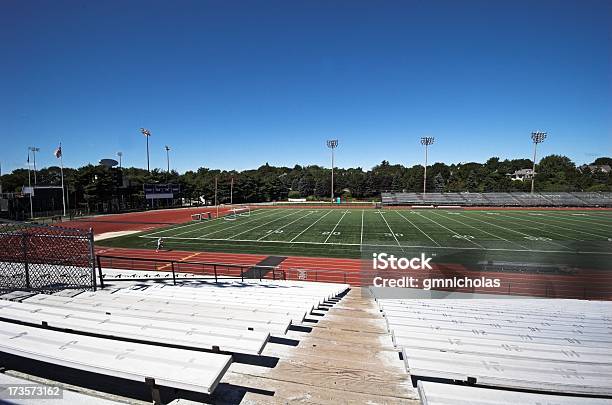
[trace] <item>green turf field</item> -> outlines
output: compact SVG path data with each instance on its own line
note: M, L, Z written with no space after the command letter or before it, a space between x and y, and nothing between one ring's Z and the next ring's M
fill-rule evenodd
M472 260L500 260L561 263L569 261L600 260L606 266L612 258L612 211L563 211L461 210L419 209L415 210L375 209L290 209L260 209L252 211L250 215L232 221L221 218L207 221L189 223L100 241L98 245L141 248L155 248L156 238L163 237L167 248L181 250L210 251L329 257L347 257L358 258L365 251L425 251L452 256L451 260L468 257Z

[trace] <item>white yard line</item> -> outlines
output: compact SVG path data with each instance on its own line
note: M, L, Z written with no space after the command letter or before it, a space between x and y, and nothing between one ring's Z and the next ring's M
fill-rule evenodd
M386 224L391 234L394 238L398 246L401 248L401 244L397 238L394 232L391 228L384 215L382 210L379 214Z
M364 211L362 208L361 217L361 226L360 241L360 245L363 245L364 221Z
M403 215L399 213L400 212L396 210L395 212L401 217L405 219L408 222L420 232L430 240L438 246L442 246L439 243L432 238L426 233L422 230L415 224L413 222Z
M312 214L315 211L311 211L309 212L303 216L280 227L275 229L274 232L268 233L267 233L258 239L256 240L259 241L260 241L271 235L275 232L284 228L308 216Z
M344 217L348 212L348 210L346 210L340 218L332 230L329 234L328 236L323 243L325 244L333 234L333 233L340 223Z
M196 244L209 241L214 242L231 242L281 244L287 244L291 243L295 244L318 245L356 246L361 246L357 243L332 243L305 241L285 242L287 241L265 241L267 240L258 241L250 239L234 239L230 240L226 239L207 239L176 237L167 237L166 240L176 239L186 241L182 244L189 244L189 240ZM438 249L461 250L476 250L495 251L518 252L525 252L521 249L495 248L465 247L441 246L417 245L402 245L403 248L417 248ZM612 252L598 251L580 251L576 253L585 254L612 255ZM546 253L567 253L567 250L531 250L531 252ZM385 247L398 247L394 244L365 244L362 246ZM150 237L142 235L138 237L144 238L155 239L157 237Z
M293 242L300 236L317 223L322 219L332 212L333 212L333 210L329 210L327 213L320 217L316 220L313 223L303 230L292 239L288 242Z
M281 219L283 219L289 216L294 215L303 211L305 209L301 209L296 212L293 212L287 215L282 216L260 225L254 227L239 233L226 238L226 240L231 240L235 237L252 231L261 227L264 226L268 225Z
M495 234L489 232L483 229L481 229L466 223L447 216L442 214L434 213L435 214L449 220L451 220L459 223L481 232L485 233L495 238L518 246L528 251L532 250L531 249L518 243L499 236ZM471 218L466 216L465 218Z
M576 229L568 228L556 225L546 222L541 222L518 217L509 215L503 215L503 214L499 216L501 216L512 219L517 220L534 223L534 224L541 225L558 228L572 232L576 232L598 237L607 240L610 236L605 236L582 231ZM560 234L553 231L541 230L548 233L557 235L565 239L571 239L577 241L583 242L587 242L586 240L573 238L568 236L564 234Z
M416 214L432 222L458 236L462 236L453 230L443 225L432 219L422 215L418 212L415 211ZM461 238L459 239L465 240L483 249L487 249L485 247L467 238Z
M210 235L230 229L232 229L238 227L243 226L246 224L254 222L263 218L267 218L272 217L278 213L274 210L270 210L273 211L268 215L261 216L255 219L249 220L245 222L240 222L234 225L217 230L197 237L198 238L204 238Z
M499 225L495 224L472 217L471 218L473 219L480 222L506 230L512 232L528 237L536 237L536 236L519 231ZM548 241L541 241L543 242L560 246L566 249L567 250L572 250L562 244L550 240ZM477 215L483 215L478 213L477 213ZM502 214L499 215L502 216Z
M570 221L579 223L585 226L592 226L597 225L601 226L610 227L612 228L612 224L605 224L600 222L596 222L590 221L587 219L586 221L574 218L560 216L550 215L543 215L544 218L556 218L561 219L565 221ZM597 229L605 232L608 230L601 229ZM586 216L582 218L591 218Z
M568 228L561 226L545 222L541 222L513 216L511 215L501 215L508 218L517 219L525 221L532 222L537 224L549 226L569 231L573 232L577 232L588 235L593 236L599 237L608 240L612 235L604 236L599 234L595 234L590 232L583 231L576 229ZM586 242L586 241L578 239L578 241ZM553 219L552 218L551 222L552 221L559 222Z
M186 231L175 234L172 236L177 236L193 232L204 230L224 222L220 222L225 220L222 216L216 218L211 221L206 221L204 226L201 222L200 224L196 222L196 224L203 225L199 228ZM256 220L257 219L262 218L270 215L267 215L257 214L257 211L253 213L252 212L251 216L257 216ZM266 211L258 211L262 213ZM170 230L173 230L178 228L174 228Z

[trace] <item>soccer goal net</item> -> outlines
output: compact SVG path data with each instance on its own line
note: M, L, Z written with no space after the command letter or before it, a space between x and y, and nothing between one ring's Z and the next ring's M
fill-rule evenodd
M246 217L250 216L251 211L249 207L240 207L236 208L232 208L223 218L230 221L238 219L240 217Z

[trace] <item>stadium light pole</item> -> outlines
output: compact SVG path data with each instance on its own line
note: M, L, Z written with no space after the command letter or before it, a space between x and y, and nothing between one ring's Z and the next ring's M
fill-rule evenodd
M29 192L30 212L30 220L34 219L33 218L33 208L32 193L33 191L31 183L31 174L30 158L29 160L30 154L30 148L28 148L28 157L27 161L28 167L28 184Z
M421 144L425 146L425 158L424 171L423 190L424 195L426 192L427 165L428 159L428 146L433 144L434 142L434 137L421 137Z
M170 166L169 155L170 147L166 145L165 147L167 158L167 175L169 178L170 170Z
M547 133L545 132L539 131L535 131L531 133L531 137L534 145L533 160L533 165L531 183L531 191L532 195L534 193L534 189L535 171L536 159L537 145L545 140Z
M34 176L34 183L35 187L37 185L36 164L36 153L40 151L40 148L32 146L28 148L30 149L28 150L32 151L33 157Z
M335 139L333 140L327 140L327 147L331 149L331 201L333 204L334 200L334 150L338 145L338 141L339 140Z
M122 158L123 154L120 150L118 153L117 151L117 155L119 159L119 168L122 169Z
M150 169L149 150L149 137L151 136L151 132L147 129L143 128L140 128L140 132L146 137L147 159L147 169L150 174Z

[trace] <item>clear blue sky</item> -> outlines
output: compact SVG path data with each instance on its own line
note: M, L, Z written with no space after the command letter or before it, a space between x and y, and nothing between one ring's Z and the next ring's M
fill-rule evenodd
M612 2L608 0L550 1L328 1L23 1L0 1L0 160L5 171L24 166L29 144L41 147L38 166L54 164L53 149L62 141L66 165L79 166L124 151L124 165L146 167L144 138L137 129L150 128L152 167L165 167L164 144L172 146L172 166L182 172L202 166L229 169L255 168L266 162L277 165L328 164L327 138L339 138L337 165L370 167L384 159L409 165L421 163L420 135L436 136L430 159L448 162L482 161L494 154L506 159L531 156L530 131L541 128L550 134L540 154L566 154L579 163L592 161L595 156L612 155L612 89L611 40Z

